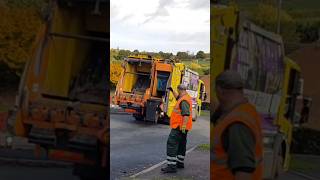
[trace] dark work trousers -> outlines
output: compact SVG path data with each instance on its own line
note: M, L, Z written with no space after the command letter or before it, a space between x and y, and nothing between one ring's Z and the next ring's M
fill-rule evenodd
M187 134L187 130L185 134L184 132L183 134L179 127L175 129L171 129L167 142L167 162L168 166L176 166L178 162L179 163L183 164L186 152Z

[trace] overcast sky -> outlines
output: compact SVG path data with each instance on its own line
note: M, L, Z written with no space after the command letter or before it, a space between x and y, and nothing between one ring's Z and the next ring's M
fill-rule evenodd
M210 19L210 0L111 0L111 10L110 14L111 18L111 48L116 48L133 50L159 52L159 51L176 53L178 51L190 51L191 53L195 53L200 50L207 52L209 52L210 46Z

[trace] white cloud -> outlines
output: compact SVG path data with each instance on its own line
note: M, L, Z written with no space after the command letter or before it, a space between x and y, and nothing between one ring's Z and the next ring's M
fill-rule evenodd
M210 16L210 9L209 0L138 0L134 1L130 0L111 0L111 48L120 48L134 50L134 49L150 51L160 51L169 52L186 51L195 52L202 50L209 52L210 34L209 30L210 28L209 20Z

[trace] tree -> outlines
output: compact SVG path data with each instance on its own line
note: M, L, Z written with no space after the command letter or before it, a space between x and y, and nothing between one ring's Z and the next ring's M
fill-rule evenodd
M118 54L115 58L118 60L122 60L126 57L128 57L131 53L131 51L130 50L126 50L120 49L122 50L119 50Z
M161 58L166 59L168 59L174 55L171 53L165 53L161 51L158 53L161 57Z
M188 53L186 52L177 52L177 56L176 54L177 58L182 59L188 59Z
M8 6L5 4L1 4L0 8L0 61L5 63L18 74L22 72L25 62L30 59L30 56L35 37L38 31L41 26L42 22L41 18L36 8L32 7L22 7Z
M250 18L254 23L269 31L274 32L276 32L277 26L277 8L269 3L260 3L257 7L253 9L251 13ZM294 44L299 42L299 35L296 31L296 23L294 19L284 10L281 10L280 14L281 24L281 35L285 43L285 45L288 44Z
M196 58L200 59L204 59L206 56L204 52L202 51L198 51L196 55Z
M113 61L110 64L110 80L112 85L115 86L116 86L116 85L120 79L120 77L122 72L122 68L121 63Z
M297 32L299 33L300 41L300 42L305 43L311 43L316 41L320 38L319 35L320 25L320 21L318 22L309 22L302 21L298 23L297 28Z
M139 51L137 49L132 52L135 54L139 54Z
M201 68L202 67L198 64L194 62L193 61L190 65L190 69L198 72Z

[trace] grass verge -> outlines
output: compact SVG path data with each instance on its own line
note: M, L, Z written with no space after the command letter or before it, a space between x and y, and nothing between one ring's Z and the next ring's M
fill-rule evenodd
M198 146L197 149L198 150L205 151L209 151L210 149L210 145L208 144L202 144Z
M304 159L294 158L294 156L291 160L290 165L290 169L296 171L304 173L313 172L318 172L320 167L320 163L319 165L317 162L305 160Z

